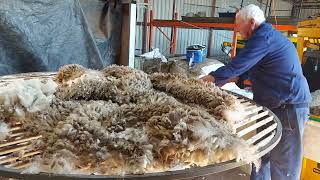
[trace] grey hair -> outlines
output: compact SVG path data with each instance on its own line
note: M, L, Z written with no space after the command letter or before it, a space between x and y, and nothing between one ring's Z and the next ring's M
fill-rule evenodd
M253 4L250 4L241 9L238 13L238 17L239 17L245 21L250 21L252 18L256 23L256 24L260 25L262 23L266 20L263 12L259 7Z

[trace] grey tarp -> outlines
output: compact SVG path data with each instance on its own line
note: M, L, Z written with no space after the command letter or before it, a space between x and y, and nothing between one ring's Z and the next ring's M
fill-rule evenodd
M111 9L115 15L110 20L117 19L109 37L104 36L99 29L99 20L103 6L105 2L97 0L58 0L0 0L0 75L40 71L55 71L60 67L66 64L77 63L89 68L99 69L111 64L115 63L117 57L119 56L120 46L121 12L120 4L117 8Z

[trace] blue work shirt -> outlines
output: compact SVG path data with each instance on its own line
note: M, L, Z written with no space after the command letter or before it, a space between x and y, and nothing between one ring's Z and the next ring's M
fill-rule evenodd
M249 70L249 76L252 83L252 87L254 99L258 104L271 108L276 108L283 104L297 104L308 103L311 101L311 97L308 84L303 74L297 52L293 44L280 32L274 29L271 24L264 22L256 29L246 43L245 48L240 51L229 64L218 69L214 72L209 73L215 78L215 84L220 85L225 83L230 79L240 75Z

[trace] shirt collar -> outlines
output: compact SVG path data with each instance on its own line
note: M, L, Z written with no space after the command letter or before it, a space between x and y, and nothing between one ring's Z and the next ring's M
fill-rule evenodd
M272 28L271 24L265 21L259 25L259 27L254 30L253 34L258 34L263 33L263 34L270 29L272 29Z

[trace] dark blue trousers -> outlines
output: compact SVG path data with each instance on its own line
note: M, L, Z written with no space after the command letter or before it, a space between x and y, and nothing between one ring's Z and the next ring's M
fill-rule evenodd
M305 124L308 119L309 112L309 108L307 104L299 104L297 105L285 105L275 109L271 109L277 116L280 120L283 128L282 133L281 139L279 143L269 154L265 155L262 159L261 169L257 173L254 165L253 167L250 180L299 180L301 171L303 151L302 153L303 144L302 141Z

